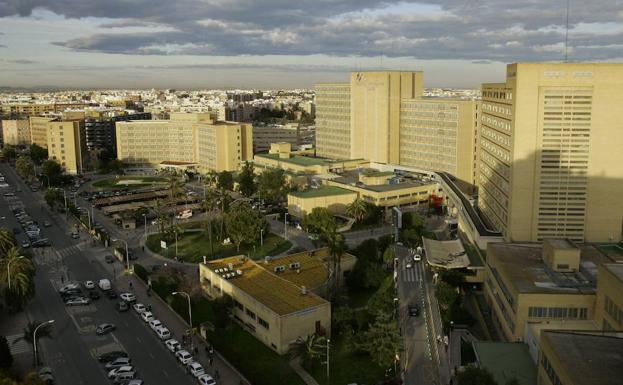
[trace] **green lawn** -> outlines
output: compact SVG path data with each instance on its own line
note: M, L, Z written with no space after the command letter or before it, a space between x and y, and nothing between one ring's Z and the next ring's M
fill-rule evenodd
M94 183L93 182L93 186L97 188L109 189L113 189L126 188L131 189L142 188L148 186L158 185L162 185L166 183L166 179L159 177L125 177L123 176L118 178L110 178L101 180Z
M254 259L259 259L269 255L273 256L290 249L292 243L272 233L264 237L264 247L262 248L257 244L254 251L253 245L241 245L239 252L234 244L226 245L222 245L215 238L214 243L214 255L211 254L211 249L209 239L205 232L200 232L189 232L179 235L178 240L178 257L184 261L189 262L202 262L204 254L209 259L214 259L243 254L248 255ZM175 258L175 246L173 242L169 242L167 254L160 247L161 237L157 234L148 235L146 246L154 252L171 258Z

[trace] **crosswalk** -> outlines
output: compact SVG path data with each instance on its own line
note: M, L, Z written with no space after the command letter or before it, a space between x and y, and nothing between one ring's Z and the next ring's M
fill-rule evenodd
M72 245L64 248L59 249L55 249L56 253L62 257L67 257L78 254L82 252L84 248L84 242L80 242L82 243Z
M17 334L11 335L6 336L7 342L12 355L22 354L31 351L30 344L23 339L22 340L23 334Z
M422 264L419 262L412 262L413 267L409 268L406 267L406 263L407 262L403 261L402 268L402 277L404 282L418 282L422 281Z

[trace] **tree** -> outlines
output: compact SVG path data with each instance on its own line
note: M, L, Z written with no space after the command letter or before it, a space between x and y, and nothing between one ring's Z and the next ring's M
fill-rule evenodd
M10 350L7 340L5 336L0 336L0 370L7 369L11 367L13 362L13 357Z
M63 198L63 195L61 194L61 190L55 188L53 189L47 189L44 195L44 198L46 202L51 209L54 209L58 203L60 203Z
M369 206L367 202L360 198L356 198L354 201L347 205L346 210L347 215L353 218L358 222L361 222L368 214L369 210Z
M311 368L314 362L320 359L324 354L326 347L326 338L315 334L311 334L304 338L300 337L291 345L290 352L292 358L300 358L303 365L307 368Z
M366 332L362 333L362 337L358 345L360 349L370 354L373 361L383 368L388 368L395 362L396 356L401 349L401 337L398 328L397 322L391 319L391 315L383 313L378 313L374 322Z
M326 234L335 232L337 229L337 224L333 215L329 211L328 209L321 207L312 208L312 212L306 215L303 219L303 224L306 229L311 232L315 233Z
M459 270L455 269L444 269L439 273L439 277L441 281L445 282L454 287L458 287L462 285L465 279L465 273Z
M341 271L341 259L346 250L346 245L345 240L343 235L339 233L335 230L331 232L325 234L325 238L328 244L329 251L329 255L331 256L332 269L334 276L334 284L333 297L334 299L339 287L340 283Z
M459 384L464 385L498 385L494 378L492 374L486 369L472 366L467 366L463 371L458 373L457 378Z
M255 181L254 166L246 160L239 175L239 189L241 194L246 197L250 197L256 192L257 188Z
M413 248L415 248L422 245L422 235L420 231L414 228L403 229L400 233L400 238L401 242L407 246Z
M47 159L48 155L48 150L36 144L31 144L30 147L30 157L34 163L39 164L45 159Z
M213 214L217 207L218 203L218 194L213 190L207 190L202 205L206 213L206 231L207 229L210 245L211 255L214 255L213 238Z
M28 179L33 176L35 172L34 165L31 159L28 156L22 155L17 158L15 166L18 174L24 178Z
M222 191L229 190L229 191L233 190L234 182L233 175L230 171L224 170L218 174L217 185L218 188Z
M49 178L49 184L52 185L58 184L63 174L62 168L61 168L60 164L53 160L48 160L43 163L41 169L41 173Z
M456 289L444 281L440 281L436 286L435 291L436 296L438 300L440 307L444 310L449 309L455 302L459 298L459 294Z
M12 247L0 262L0 276L3 282L7 284L5 291L5 300L14 308L19 309L31 298L34 296L35 289L34 282L35 268L33 262L28 258L21 258L20 252L17 247ZM10 290L8 286L9 271L10 273Z
M16 246L16 240L12 232L5 228L0 228L0 258L4 258L10 249Z
M228 327L231 320L231 316L233 308L233 301L231 297L227 295L223 295L212 302L212 308L214 316L214 326L219 329L224 329Z
M237 250L239 252L241 243L247 243L249 244L257 242L260 236L261 229L265 228L266 224L265 218L256 211L252 209L248 203L244 202L239 202L232 207L230 211L226 216L226 227L228 235L237 246Z
M16 155L16 151L14 147L10 145L5 145L2 150L2 154L3 156L6 160L10 160L15 159Z
M170 203L174 205L175 203L176 205L176 200L181 194L183 190L183 183L177 175L173 174L169 176L168 183L167 189L168 187L171 202Z
M369 299L367 305L368 309L373 309L377 312L384 313L389 315L393 314L394 310L394 306L395 290L394 282L392 277L388 276L383 280L378 289Z
M285 190L286 183L285 172L281 169L266 169L258 176L258 187L263 200L273 203L284 201L286 189Z

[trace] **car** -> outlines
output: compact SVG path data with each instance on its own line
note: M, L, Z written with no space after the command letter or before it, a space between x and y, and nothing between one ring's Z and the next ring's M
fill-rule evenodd
M130 365L131 364L131 360L127 355L124 357L119 357L107 363L105 366L106 369L112 369Z
M131 379L133 380L125 381L121 384L123 385L143 385L144 383L142 379Z
M115 262L115 258L111 255L106 255L104 258L105 262L109 264L111 264Z
M146 306L141 303L135 303L132 307L136 313L141 314L145 312L146 310Z
M422 258L420 254L416 254L413 256L413 260L416 262L420 262Z
M95 283L93 281L89 280L88 280L83 283L83 284L85 288L90 290L95 289Z
M48 221L44 221L43 226L46 227L50 227L53 225Z
M201 364L195 361L191 361L187 366L187 371L196 378L200 377L201 375L205 374L205 371Z
M154 319L154 317L152 313L148 311L143 311L145 312L140 313L140 315L144 322L148 323Z
M15 194L11 192L8 192L3 194L5 198L6 197L14 197L15 195Z
M136 301L136 298L134 294L132 293L125 292L121 294L120 295L119 297L123 300L129 303L132 303Z
M97 300L100 299L100 293L94 290L90 290L88 294L89 299L93 300Z
M80 290L80 288L78 284L76 283L69 283L67 284L66 284L59 289L59 293L63 294L62 293L71 291Z
M99 362L103 362L107 363L115 360L118 358L127 358L128 354L124 351L113 351L105 353L104 353L98 356L97 358Z
M119 374L124 373L131 372L133 371L133 367L129 365L125 365L123 366L117 367L110 370L108 374L108 378L111 379L116 379Z
M121 385L125 383L126 381L130 381L136 377L136 372L134 371L130 371L128 372L123 372L116 375L113 381L113 384L117 385Z
M20 244L21 248L29 248L31 246L30 242L26 241L22 241L24 242L20 242L22 243Z
M153 319L148 323L151 329L155 331L158 327L163 326L161 322L157 319Z
M79 233L76 232L72 232L71 234L71 238L74 239L78 239L79 237Z
M418 305L417 304L413 304L408 306L408 310L409 316L414 317L415 317L419 316L420 312L420 309Z
M155 328L155 331L160 340L168 340L171 336L169 329L163 326L162 326Z
M32 247L37 248L42 247L46 247L51 246L51 244L49 240L45 238L36 241L32 243Z
M165 340L165 345L168 350L173 353L181 349L181 344L175 339L170 339L166 341Z
M203 374L197 378L199 384L202 385L216 385L216 381L209 375L207 374Z
M97 326L96 330L96 334L99 335L103 335L111 332L115 330L116 328L115 324L105 323Z
M116 292L113 290L111 289L106 291L106 294L109 299L114 299L118 298L118 296Z
M47 385L51 385L54 384L54 377L52 371L50 367L43 367L39 370L38 375L42 382Z
M124 312L129 310L129 306L127 302L123 301L121 301L116 304L116 310L119 312Z
M192 361L192 356L188 351L184 350L180 350L175 353L175 355L179 362L185 365Z
M74 298L70 298L64 303L68 306L85 306L90 304L90 300L88 298L80 297L76 297Z

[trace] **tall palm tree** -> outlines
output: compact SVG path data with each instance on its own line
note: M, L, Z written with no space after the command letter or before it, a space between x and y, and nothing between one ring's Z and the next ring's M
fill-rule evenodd
M170 194L171 203L174 204L176 203L175 200L182 192L183 187L183 183L177 175L173 174L169 177L168 183L168 187Z
M300 358L304 366L311 367L315 361L322 357L326 348L326 341L325 337L322 337L315 334L310 334L305 338L299 337L292 345L290 349L291 358Z
M205 184L209 187L213 187L217 184L218 178L218 173L214 170L210 170L206 176L205 177Z
M207 228L211 250L211 254L214 255L214 250L212 236L212 224L214 211L216 210L218 203L218 195L215 190L210 190L206 192L204 202L203 200L202 205L206 213L207 224Z
M347 215L352 216L358 223L362 220L368 215L369 209L368 203L361 198L357 198L347 206L346 211Z
M335 230L325 234L325 238L327 242L331 259L332 269L334 276L334 281L333 298L337 294L341 272L341 259L346 250L346 245L345 240L343 235Z
M17 308L21 308L34 294L34 282L35 268L33 262L28 258L21 258L20 252L17 247L13 247L6 253L4 258L0 260L0 276L3 282L7 284L5 291L5 298ZM8 286L9 272L10 274L10 290Z
M10 249L16 246L16 241L14 236L12 232L5 228L1 228L0 231L0 258L3 258Z

